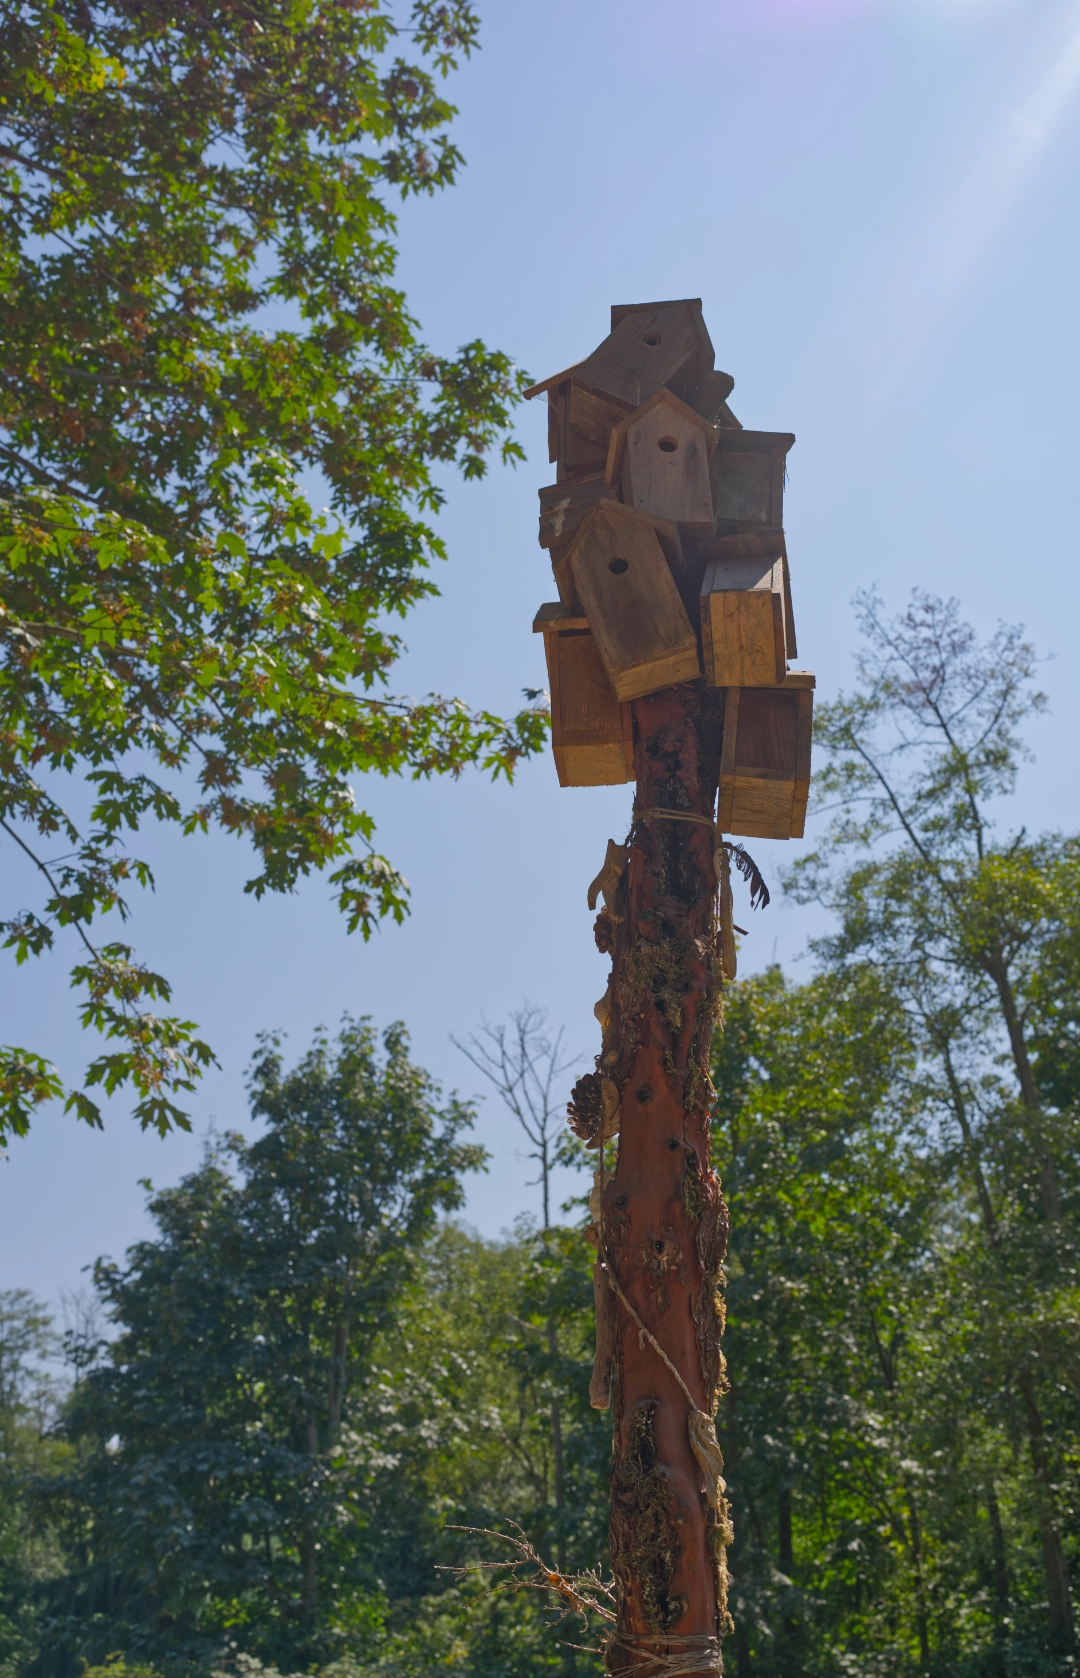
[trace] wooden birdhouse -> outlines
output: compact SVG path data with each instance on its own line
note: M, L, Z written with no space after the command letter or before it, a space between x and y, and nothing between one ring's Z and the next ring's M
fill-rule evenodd
M696 635L671 572L661 540L662 531L670 541L678 538L673 525L615 502L602 500L595 502L582 521L567 553L573 584L618 700L630 700L669 685L698 678L701 672Z
M620 484L624 503L689 528L713 531L714 521L710 458L716 446L717 429L670 391L663 388L612 429L605 476L608 485Z
M735 381L713 368L714 352L702 317L700 299L612 307L610 334L587 359L541 381L525 392L527 398L547 394L549 459L556 464L558 484L579 484L604 476L611 430L665 386L712 423L736 424L725 403Z
M783 495L787 453L796 441L792 434L770 433L723 427L716 431L717 446L711 458L713 498L718 533L722 534L760 527L781 527L783 523Z
M733 835L785 839L803 836L809 788L814 678L809 672L789 671L783 686L731 687L726 688L717 824L720 830Z
M560 786L587 786L623 784L634 777L631 706L616 699L585 617L568 614L561 602L542 605L533 623L534 631L543 632L550 693L553 750Z
M788 644L785 566L782 547L774 544L764 553L715 558L706 568L700 594L700 619L705 677L712 686L755 687L783 684L787 673Z
M619 487L608 485L601 477L578 484L562 483L540 488L539 544L548 551L561 600L566 608L581 611L566 556L578 527L596 499L619 500Z

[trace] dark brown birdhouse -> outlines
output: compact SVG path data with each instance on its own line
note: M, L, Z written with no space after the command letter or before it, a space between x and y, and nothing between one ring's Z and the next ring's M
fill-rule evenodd
M616 699L585 617L568 614L561 602L542 605L533 622L534 631L543 632L551 703L552 742L559 783L563 786L619 785L634 778L631 706Z
M567 555L574 586L618 700L630 700L672 684L696 679L701 674L696 635L681 599L660 539L662 531L669 541L678 539L673 525L612 501L596 501L581 522Z
M717 445L711 458L714 508L719 534L760 527L781 527L783 523L783 494L787 454L795 441L793 434L771 433L721 427L716 431Z
M613 306L611 313L612 331L590 356L570 370L575 384L632 412L664 386L691 404L702 381L713 371L714 351L703 319L700 298L637 305Z
M802 837L809 791L814 677L810 672L790 671L782 687L730 687L726 689L717 822L720 831L740 836L786 839Z
M687 527L712 532L714 524L709 460L716 446L717 429L667 389L659 391L612 429L605 477L609 485L620 484L624 503Z

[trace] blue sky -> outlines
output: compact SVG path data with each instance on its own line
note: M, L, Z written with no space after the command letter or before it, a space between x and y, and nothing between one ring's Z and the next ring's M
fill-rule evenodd
M1022 818L1030 828L1077 826L1077 613L1077 271L1080 254L1080 3L1070 0L590 0L485 5L482 51L451 84L467 168L455 190L401 213L402 277L430 343L442 351L481 335L539 378L585 355L605 333L610 303L700 295L721 366L737 380L730 403L745 425L794 432L786 508L801 657L826 697L850 681L854 591L875 581L896 606L914 585L955 596L981 629L1020 619L1042 653L1051 711L1030 730L1036 760L1023 771ZM256 905L241 895L249 860L233 841L147 835L159 891L138 905L131 934L140 956L174 977L177 1008L201 1022L222 1060L194 1100L195 1137L142 1137L118 1104L102 1136L52 1113L0 1163L0 1287L24 1286L52 1299L99 1253L118 1255L147 1229L139 1178L167 1184L197 1163L206 1126L245 1128L243 1075L258 1029L284 1027L292 1053L345 1010L408 1023L417 1057L449 1087L477 1092L480 1080L448 1040L528 999L547 1008L583 1058L595 1052L593 1010L607 971L593 946L584 894L610 837L624 834L631 789L560 790L548 758L526 767L516 785L379 783L357 789L413 889L413 918L365 945L347 937L324 884L310 881L294 898ZM452 556L438 577L444 592L411 619L397 691L442 690L499 710L545 678L532 612L555 592L536 535L536 488L549 481L542 405L520 415L527 464L451 490L443 526ZM46 1050L74 1075L93 1045L79 1040L62 959L28 969L0 968L5 1039ZM470 1185L468 1217L490 1235L539 1202L508 1121L487 1101L477 1131L494 1154L489 1174ZM779 958L797 975L812 916L775 900L743 947L744 969ZM772 876L795 844L753 847Z

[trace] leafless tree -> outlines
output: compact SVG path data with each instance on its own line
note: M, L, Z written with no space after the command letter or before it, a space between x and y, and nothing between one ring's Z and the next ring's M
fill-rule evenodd
M494 1087L509 1112L513 1115L531 1146L527 1157L539 1163L539 1176L531 1182L542 1187L542 1229L550 1229L550 1190L553 1167L561 1161L560 1137L565 1118L565 1098L560 1098L560 1079L574 1065L576 1057L563 1058L563 1027L552 1036L549 1031L547 1011L527 1002L510 1015L509 1023L489 1024L485 1019L479 1031L462 1040L452 1036L455 1045Z

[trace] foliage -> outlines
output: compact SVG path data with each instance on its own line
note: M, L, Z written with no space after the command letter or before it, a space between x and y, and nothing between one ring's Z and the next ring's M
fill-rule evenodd
M150 819L247 838L259 859L246 891L290 891L302 875L327 868L351 931L407 912L406 882L373 845L374 821L355 801L349 779L360 773L458 774L470 762L505 775L543 739L544 713L526 708L511 722L452 700L394 698L387 683L403 644L389 624L437 589L425 572L444 547L425 520L443 499L438 474L449 464L476 478L499 439L504 459L521 454L506 429L525 376L477 340L448 357L428 350L394 280L395 224L387 194L428 194L453 182L461 160L446 131L454 113L437 84L475 44L478 22L467 0L417 0L403 29L382 0L270 0L258 10L226 0L198 9L86 0L12 0L0 9L0 294L3 300L0 436L0 828L36 869L41 905L7 914L3 936L20 963L51 948L60 929L73 928L84 948L73 974L85 1023L108 1040L80 1087L66 1088L43 1055L11 1045L0 1054L0 1132L24 1133L35 1106L59 1096L87 1123L101 1124L95 1093L132 1086L142 1126L187 1124L177 1102L212 1056L191 1022L156 1012L171 991L121 940L94 942L90 925L109 910L126 919L126 889L152 884L148 863L127 851L126 835ZM86 815L64 807L64 777Z
M37 1652L38 1632L35 1594L41 1582L62 1572L65 1559L53 1531L46 1527L35 1530L27 1507L26 1484L33 1475L59 1472L64 1465L66 1450L51 1434L60 1391L47 1363L59 1350L49 1314L25 1289L0 1292L0 1678L14 1678Z
M438 1210L460 1204L460 1174L482 1163L482 1150L459 1139L472 1114L454 1099L440 1108L436 1086L409 1061L401 1027L386 1032L381 1054L368 1023L347 1021L335 1045L322 1035L297 1067L285 1074L275 1042L265 1042L252 1074L252 1107L267 1129L253 1144L231 1135L217 1145L201 1169L150 1202L159 1235L131 1249L125 1267L100 1260L94 1282L118 1331L80 1382L67 1407L64 1432L80 1451L77 1467L45 1488L45 1506L63 1521L73 1567L54 1597L50 1643L97 1660L121 1647L130 1659L205 1664L230 1638L258 1655L303 1664L334 1653L342 1629L361 1630L379 1614L356 1575L350 1548L358 1520L351 1407L377 1337L392 1322L395 1303Z

